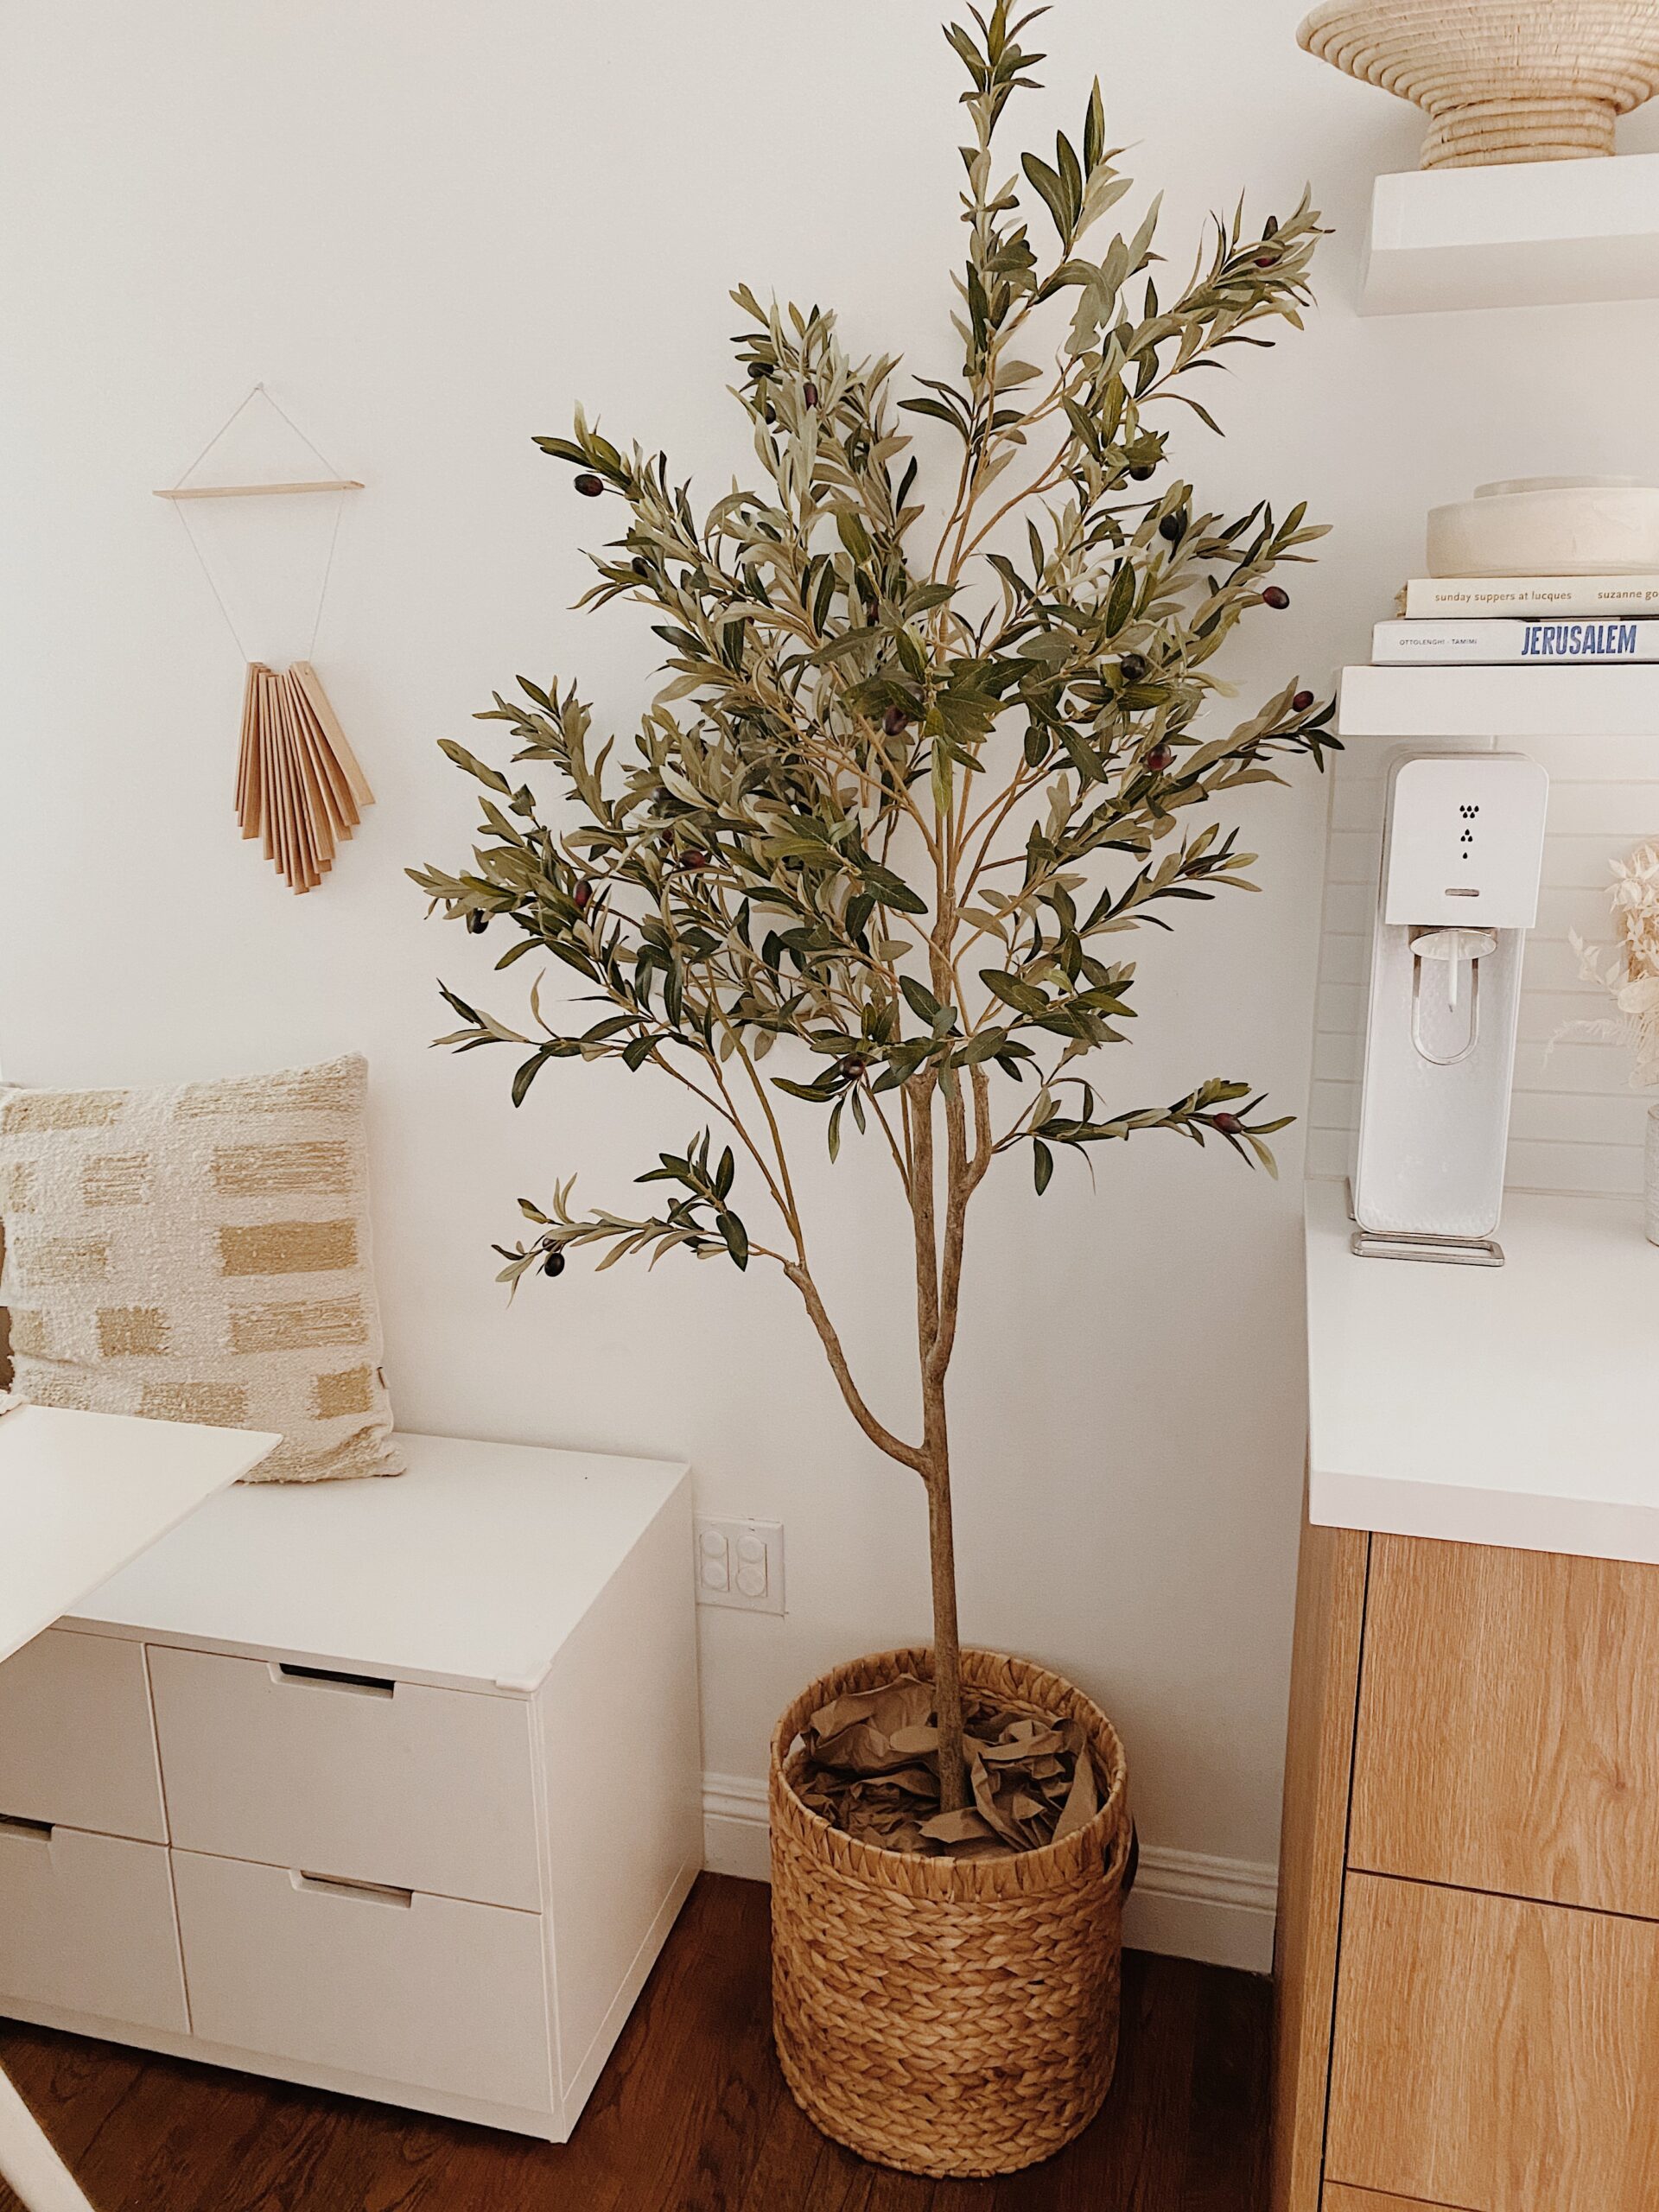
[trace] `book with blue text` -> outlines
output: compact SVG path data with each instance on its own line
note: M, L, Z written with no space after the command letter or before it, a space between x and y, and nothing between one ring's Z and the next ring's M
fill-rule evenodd
M1659 662L1659 619L1544 619L1487 618L1471 620L1405 620L1378 622L1373 629L1373 665L1563 664Z

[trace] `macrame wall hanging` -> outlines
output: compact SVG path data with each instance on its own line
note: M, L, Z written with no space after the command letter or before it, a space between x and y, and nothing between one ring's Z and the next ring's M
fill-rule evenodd
M363 486L337 470L259 384L175 483L155 494L173 503L247 668L235 787L235 809L244 838L261 840L264 855L296 894L317 888L374 798L311 664L347 495Z

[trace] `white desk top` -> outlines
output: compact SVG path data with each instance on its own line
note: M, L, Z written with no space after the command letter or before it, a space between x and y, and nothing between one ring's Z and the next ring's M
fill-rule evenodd
M226 1492L70 1611L72 1624L276 1658L303 1653L325 1664L404 1679L529 1692L537 1685L574 1627L688 1474L684 1465L406 1434L398 1439L410 1468L404 1476L301 1485L256 1484Z
M1508 1194L1499 1235L1508 1264L1493 1269L1353 1257L1343 1185L1311 1182L1306 1192L1310 1415L1310 1516L1316 1523L1510 1548L1659 1563L1659 1249L1644 1240L1640 1201Z
M272 1434L31 1406L16 1406L0 1417L0 1659L29 1641L108 1577L173 1529L207 1498L257 1465L281 1439Z

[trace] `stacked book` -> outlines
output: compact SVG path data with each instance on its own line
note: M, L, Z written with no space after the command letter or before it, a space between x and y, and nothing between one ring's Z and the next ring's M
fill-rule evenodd
M1418 579L1408 583L1400 596L1397 618L1374 626L1373 665L1567 664L1659 662L1659 574Z

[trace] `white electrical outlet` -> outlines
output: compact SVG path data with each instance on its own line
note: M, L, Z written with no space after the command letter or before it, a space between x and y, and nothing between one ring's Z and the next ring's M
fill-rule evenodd
M697 1518L694 1533L694 1571L698 1603L781 1615L785 1611L783 1529L781 1523Z

